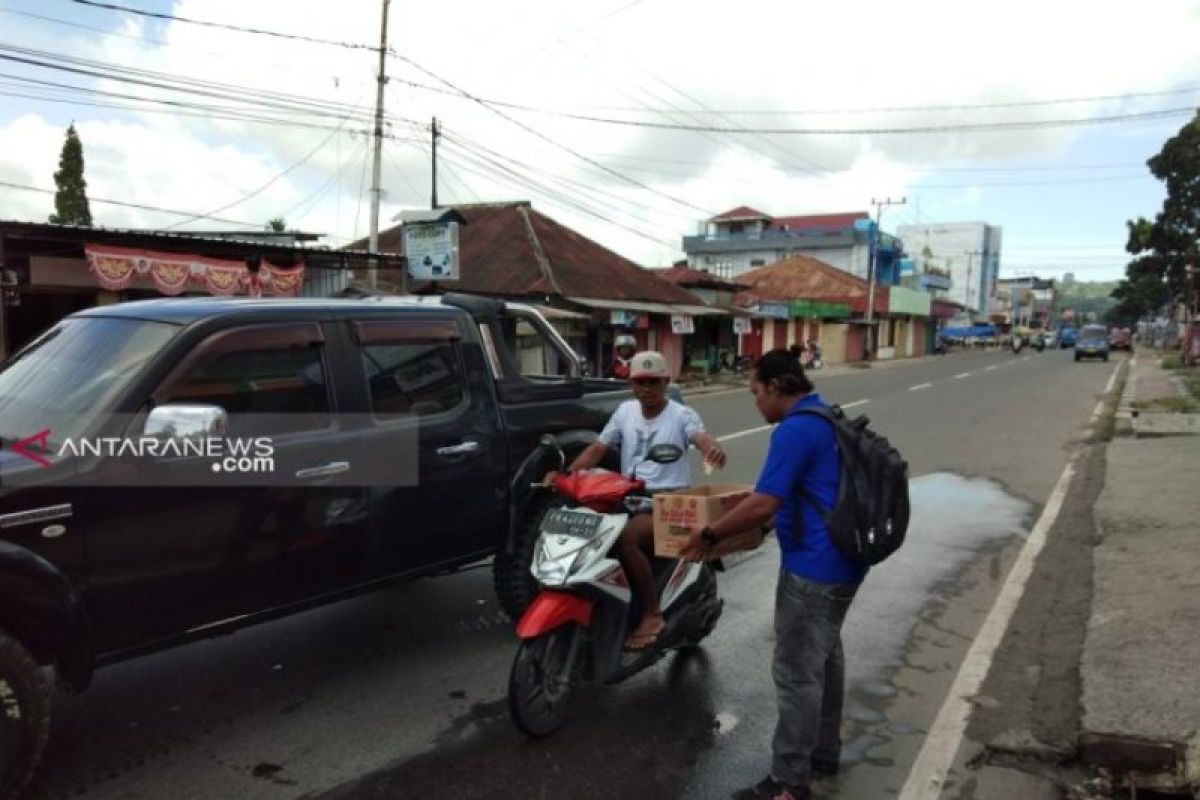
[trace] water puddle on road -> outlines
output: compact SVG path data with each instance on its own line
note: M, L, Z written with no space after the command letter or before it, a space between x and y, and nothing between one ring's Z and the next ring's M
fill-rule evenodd
M513 729L503 698L490 698L449 723L427 753L407 758L321 796L325 800L350 800L418 796L513 798L606 797L721 797L761 777L768 767L771 731L776 717L775 692L770 676L772 601L778 559L773 545L720 578L727 614L710 640L687 657L672 658L619 686L592 687L582 692L565 728L548 738L531 743ZM976 628L964 622L961 633L947 627L943 642L922 631L945 622L943 611L962 603L986 613L1005 568L998 554L1021 543L1033 508L991 481L938 472L911 481L912 516L906 546L872 573L853 605L843 635L848 666L842 775L815 796L878 797L902 783L915 747L935 713ZM936 656L932 665L914 657L916 647ZM925 686L908 678L913 672L926 680Z
M913 513L905 546L884 564L873 570L848 617L843 637L847 653L846 729L848 750L843 756L847 769L838 783L840 796L860 796L855 792L898 790L969 647L1032 523L1033 505L1010 494L993 481L937 472L910 481Z

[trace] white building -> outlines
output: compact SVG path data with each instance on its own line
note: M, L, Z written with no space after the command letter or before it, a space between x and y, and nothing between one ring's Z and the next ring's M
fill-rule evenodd
M686 252L689 267L705 270L730 280L746 272L773 264L794 255L810 256L863 279L867 279L871 248L870 217L866 211L830 214L773 217L744 205L701 222L697 235L683 237L682 249ZM878 281L893 284L897 278L894 263L900 253L900 244L896 237L883 232L878 243Z
M896 230L909 256L923 265L949 270L953 282L947 298L963 305L979 318L987 318L995 297L1001 258L1001 228L981 222L964 223L937 223L901 226Z

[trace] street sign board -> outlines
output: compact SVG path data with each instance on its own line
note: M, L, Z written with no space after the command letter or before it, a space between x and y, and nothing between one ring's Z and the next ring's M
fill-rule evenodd
M409 274L414 280L459 280L459 256L458 223L453 221L422 223L405 222L403 226L404 238L404 248Z
M689 315L671 315L671 322L672 332L678 335L694 333L694 327L693 318Z
M801 317L828 318L848 318L851 312L849 304L845 302L800 298L792 300L789 304L790 316L794 318Z

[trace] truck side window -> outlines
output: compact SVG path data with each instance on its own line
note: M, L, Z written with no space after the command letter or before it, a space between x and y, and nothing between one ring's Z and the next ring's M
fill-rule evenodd
M528 379L560 379L574 376L577 369L575 364L568 360L561 347L557 346L546 334L527 319L518 316L507 319L503 322L504 344L519 375Z
M463 380L464 370L460 363L454 341L426 341L367 344L361 347L364 370L368 381L372 411L379 417L397 414L431 415L452 410L462 403L465 395Z
M230 416L231 433L238 432L236 415L250 414L271 416L255 417L254 434L276 434L327 428L331 423L329 392L320 345L314 344L284 348L231 350L199 365L197 370L172 383L161 402L213 404L224 408Z

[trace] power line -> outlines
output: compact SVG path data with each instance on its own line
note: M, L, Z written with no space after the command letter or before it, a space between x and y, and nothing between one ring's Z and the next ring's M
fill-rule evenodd
M209 218L247 201L257 196L281 179L303 165L327 145L330 140L340 132L348 117L343 119L342 124L332 131L316 146L300 159L275 175L259 187L245 194L238 199L214 209L210 212L194 216L171 224L164 229L174 228L192 221Z
M313 192L288 208L280 215L285 219L293 217L300 209L305 208L297 219L303 219L306 214L310 212L319 200L323 198L336 183L340 182L347 168L353 164L355 160L353 152L344 159L340 160L338 166L331 176L319 187Z
M618 119L566 112L536 112L561 118L608 125L671 131L741 134L788 135L904 135L934 133L1004 131L1077 126L1158 119L1194 115L1194 107L1183 107L1147 112L1138 112L1082 118L1068 118L1049 120L1025 120L984 123L958 123L937 125L849 128L752 128L736 126L716 126ZM487 101L475 100L486 106Z
M201 49L144 35L133 35L46 15L4 7L0 7L0 13L15 15L91 32L103 36L123 39L143 44L151 44L176 50L180 49L220 58L228 57L228 53L221 53L208 49ZM274 70L291 74L295 74L295 65L285 65L278 62L256 62L270 67Z
M151 88L192 94L246 104L253 104L295 112L303 112L317 115L341 117L353 110L353 106L317 98L259 89L254 87L203 80L181 75L154 71L34 49L0 42L0 59L47 69L118 81ZM21 77L32 82L37 79Z
M567 146L497 109L446 79L434 73L406 57L393 52L393 57L404 62L448 86L488 110L538 138L558 148L614 177L665 198L679 205L710 216L714 213L654 188L607 166Z
M569 193L548 186L529 176L537 173L514 161L515 167L506 166L500 159L473 152L449 137L443 137L444 141L458 149L457 155L467 159L458 163L469 171L479 175L481 169L487 169L505 176L522 187L534 191L553 205L580 213L659 245L673 247L674 243L664 240L605 214L580 199L581 189L575 189ZM555 175L550 178L565 183L572 183ZM582 188L589 188L584 184L576 184ZM447 157L452 157L448 152Z
M639 208L648 213L664 213L659 209L615 193L602 190L592 183L552 174L505 154L500 153L468 137L458 135L455 144L468 152L487 159L489 163L502 165L507 173L516 170L529 175L541 174L544 178L557 184L569 192L572 198L591 197L593 203L598 203L616 213L636 218L629 210L631 206Z
M1032 187L1037 186L1084 184L1104 182L1153 179L1149 172L1136 175L1106 176L1097 176L1086 178L1034 181L1010 182L974 182L959 184L934 184L914 185L910 187L912 191L924 190L978 188Z
M708 113L735 116L831 116L882 113L898 113L940 111L970 111L996 109L1038 107L1170 96L1200 92L1200 86L1189 86L1170 90L1133 92L1122 94L1116 94L1020 101L960 104L928 104L924 105L782 110L760 109L736 109L712 110ZM649 109L613 106L598 106L597 110L614 111L644 111ZM655 113L668 113L663 110Z
M141 210L170 214L180 216L190 216L194 213L159 207L89 196L88 202L126 207ZM57 191L0 180L0 186L21 190L53 195ZM254 228L261 228L260 224L209 216L212 221L238 225Z
M1078 119L1000 123L980 123L952 126L864 129L731 129L712 126L703 129L714 132L804 135L833 134L895 134L952 132L1074 125L1159 118L1193 112L1192 108ZM157 19L270 37L339 47L347 49L380 52L381 48L369 44L343 41L190 18L93 0L71 0L77 4ZM1200 91L1200 87L1187 87L1173 90L1038 101L1017 101L1001 103L930 106L888 107L834 111L814 111L786 112L792 115L845 113L896 112L923 110L952 110L1023 107L1123 99L1135 97L1163 96ZM700 130L697 126L619 120L526 107L521 110L601 123L683 130ZM460 95L483 105L500 105L499 101L486 100L472 95L420 66L415 62L389 49L388 54L400 59L456 90ZM636 0L616 11L614 15L642 1ZM743 113L708 109L713 114ZM506 104L516 109L517 104Z
M1041 107L1171 96L1200 92L1200 85L1170 90L1134 92L1120 95L1106 95L995 103L965 104L938 104L849 108L778 110L728 109L716 109L706 106L702 109L685 111L674 108L651 108L644 106L596 106L594 110L601 111L651 113L666 116L682 114L690 115L733 116L830 116L893 113L995 110L999 109ZM592 118L570 110L549 108L492 98L479 98L484 102L496 106L546 115L588 119ZM418 89L462 99L461 95L436 86L401 78L393 78L397 82ZM624 124L636 124L638 120L613 120Z
M340 47L345 49L364 50L379 52L380 48L365 44L333 40L296 34L290 34L264 29L220 23L183 17L172 14L153 12L126 6L89 0L71 0L77 4L137 15L143 17L184 23L211 28L227 30L248 34L263 35L281 39L305 42Z

